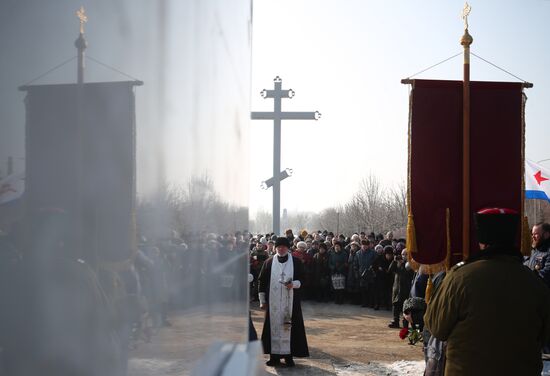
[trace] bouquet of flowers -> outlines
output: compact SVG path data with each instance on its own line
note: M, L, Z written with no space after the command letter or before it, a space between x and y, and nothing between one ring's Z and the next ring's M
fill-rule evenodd
M419 342L424 340L422 334L419 329L407 328L402 328L399 333L399 337L403 340L408 337L409 343L410 345L414 345Z

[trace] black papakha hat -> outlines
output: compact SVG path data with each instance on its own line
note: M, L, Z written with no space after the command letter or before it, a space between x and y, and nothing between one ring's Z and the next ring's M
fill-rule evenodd
M504 208L485 208L474 214L474 220L477 234L478 242L489 245L514 245L518 233L519 225L519 216L518 212L512 209Z
M281 246L283 245L287 247L288 248L292 247L291 246L289 241L288 238L284 237L278 237L275 242L275 247Z

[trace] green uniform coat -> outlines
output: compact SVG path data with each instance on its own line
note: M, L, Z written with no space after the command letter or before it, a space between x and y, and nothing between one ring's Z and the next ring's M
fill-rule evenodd
M515 250L488 248L480 253L476 259L461 266L456 266L449 272L429 304L425 316L425 324L434 337L447 342L447 359L445 370L446 376L461 375L540 375L542 370L541 351L542 345L550 339L550 291L536 275L521 263L521 255Z

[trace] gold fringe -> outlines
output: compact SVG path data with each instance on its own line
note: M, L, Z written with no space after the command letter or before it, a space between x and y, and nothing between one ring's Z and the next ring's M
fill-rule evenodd
M425 292L425 299L426 303L429 303L430 301L433 289L432 275L430 274L428 278L427 286Z
M408 261L411 267L414 271L418 271L422 265L415 261L411 253L407 247L406 249L407 251Z
M422 274L427 274L431 275L436 274L441 271L448 270L447 265L447 261L446 259L439 263L433 264L422 264L417 262L413 257L409 251L408 256L408 261L410 265L413 270Z
M416 232L412 213L409 213L409 220L407 226L407 247L409 264L414 270L424 274L433 275L444 270L450 270L452 260L450 229L450 209L446 207L446 233L447 237L446 246L447 253L444 260L435 264L421 264L414 260L414 256L409 247L414 248L416 253L417 251Z
M409 103L408 146L408 158L407 165L408 163L407 184L407 198L408 218L406 232L407 240L406 238L407 250L409 255L409 259L413 262L411 254L417 252L416 235L411 203L411 150L412 142L411 144L412 136L412 104L414 88L414 80L412 84L412 89L409 93Z
M524 216L522 221L521 236L521 251L523 255L528 256L531 254L531 232L529 227L528 218L527 216Z
M408 211L407 234L407 247L408 261L412 269L423 274L434 274L440 271L447 269L447 259L440 263L428 265L418 263L414 258L413 254L418 252L415 224L414 223L414 217L411 202L411 183L412 137L412 117L413 107L414 79L411 85L411 89L409 93L409 106L408 129L408 154L407 193L407 205Z
M446 268L447 270L450 268L451 264L451 240L450 219L450 208L446 208L446 231L447 245L447 253L445 261Z
M415 228L414 219L413 213L409 211L408 217L407 228L407 237L406 242L407 248L410 253L415 253L418 251L417 246L416 232Z

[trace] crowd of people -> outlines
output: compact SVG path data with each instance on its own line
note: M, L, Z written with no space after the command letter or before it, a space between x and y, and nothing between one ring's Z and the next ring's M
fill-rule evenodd
M246 301L246 296L235 282L243 272L243 256L246 250L244 241L237 242L234 235L219 236L208 232L187 235L184 240L174 232L169 236L150 239L140 236L135 250L129 253L127 259L113 262L98 261L69 246L71 238L66 214L60 210L49 210L37 215L31 236L25 237L21 227L11 226L0 231L0 299L4 305L0 313L0 375L21 376L40 374L49 375L117 376L126 374L131 350L152 339L160 327L173 325L169 316L175 312L209 304L215 295L217 302ZM235 248L237 244L244 248L238 253Z
M393 328L400 328L403 304L409 295L415 274L408 262L405 247L405 239L396 239L390 231L386 235L360 232L348 237L342 234L335 235L327 230L310 232L303 230L296 236L290 228L284 234L290 243L292 255L302 261L304 268L304 275L301 288L301 299L322 302L332 301L337 304L349 303L377 309L393 310L393 321L388 325ZM250 270L255 279L251 285L251 300L258 301L258 276L265 261L276 253L274 246L276 239L274 234L250 236L249 246L250 256Z
M255 302L261 297L259 277L267 260L276 255L276 244L281 238L271 234L251 234L246 231L222 235L205 232L180 238L177 234L153 241L142 237L130 263L117 270L99 267L75 256L65 245L63 231L55 225L55 218L45 218L43 228L50 236L24 248L15 233L0 234L0 270L2 299L5 306L0 319L0 376L6 368L13 371L5 374L22 374L57 356L74 360L75 364L49 363L52 368L50 374L62 374L87 367L90 375L125 375L129 349L149 340L158 328L172 325L169 316L171 311L193 307L204 303L204 297L214 292L220 301L235 301L235 294L243 295L235 287L235 278L242 274L242 255L248 254L250 273L250 299ZM303 229L296 236L291 229L283 234L293 260L300 260L295 270L300 272L300 283L297 293L300 299L335 304L346 303L393 311L393 320L387 325L391 328L412 327L424 333L427 362L436 360L433 369L441 370L448 339L452 347L453 336L441 332L435 323L444 323L450 315L431 321L431 329L442 338L431 337L431 332L424 329L424 311L437 311L424 301L429 275L413 272L405 247L405 239L394 237L392 232L381 234L354 233L350 237L325 230L309 232ZM543 286L550 288L550 223L538 223L532 229L532 255L521 260ZM454 267L449 278L443 273L432 276L436 301L447 304L449 300L437 300L438 286L447 290L456 272ZM44 328L49 329L49 338L57 338L58 349L45 341ZM95 349L101 350L78 365L82 350L92 355ZM472 258L466 265L485 265ZM88 320L95 324L87 327L80 324ZM510 251L503 256L517 257L516 253ZM464 266L460 271L474 270L472 266ZM66 330L68 323L74 326L73 330ZM489 251L494 240L488 239ZM35 304L33 311L28 309L30 303ZM512 250L513 238L507 246ZM549 332L540 337L550 336Z
M260 307L266 306L262 293L262 274L265 282L265 266L272 260L286 260L276 245L286 243L294 261L300 263L300 280L298 286L302 300L312 299L321 302L334 301L335 305L346 302L376 309L393 307L393 321L389 323L389 328L398 328L403 317L402 338L409 337L410 343L422 342L426 364L424 376L476 374L525 374L540 375L542 370L541 352L543 357L550 352L550 223L537 223L531 228L532 250L529 256L522 255L517 246L520 223L518 213L510 209L491 208L476 211L474 225L480 249L465 261L432 275L413 271L407 259L404 239L394 239L391 231L385 236L361 233L347 237L343 235L335 236L327 231L308 232L303 229L296 237L290 229L285 234L284 242L272 234L250 236L250 270L255 277L251 287L252 300L256 300L257 290L256 276L260 275ZM270 359L266 364L278 366L280 357L287 359L287 365L294 365L292 356L307 356L291 350L273 352L269 346ZM504 327L512 328L515 338L521 339L522 347L509 346L509 332L497 330ZM263 329L262 339L264 343L276 343ZM507 355L494 362L502 353Z
M251 299L258 300L258 276L265 261L275 253L274 234L254 236L246 231L223 235L205 232L186 235L184 239L174 232L171 236L155 239L140 238L135 253L114 269L96 264L67 247L66 219L62 213L47 213L37 227L35 244L25 244L16 231L0 233L0 248L2 288L0 292L4 303L11 308L3 311L0 345L0 376L5 368L9 374L25 373L27 367L38 367L46 358L75 359L72 369L88 368L88 374L125 374L130 350L143 342L149 342L159 327L172 325L169 317L171 312L204 304L206 297L216 294L218 302L241 299L243 293L235 289L235 280L242 272L242 254L250 255ZM295 237L290 230L285 233L290 245L290 253L303 264L302 285L299 294L301 299L328 302L358 304L375 309L394 309L394 319L389 326L399 328L403 301L408 297L414 273L407 263L403 239L394 239L391 231L386 236L360 233L347 237L326 231L302 232ZM47 328L60 344L58 349L43 341L42 330L21 331L29 322ZM71 354L79 348L96 355L78 364L81 354ZM66 372L54 367L68 365L52 363L51 373ZM67 322L74 322L74 330L63 330ZM38 304L32 312L26 308L32 301ZM93 326L80 327L84 321L96 322ZM76 299L82 303L81 307L70 303ZM34 352L22 351L31 344ZM21 286L15 289L8 288L15 285Z

